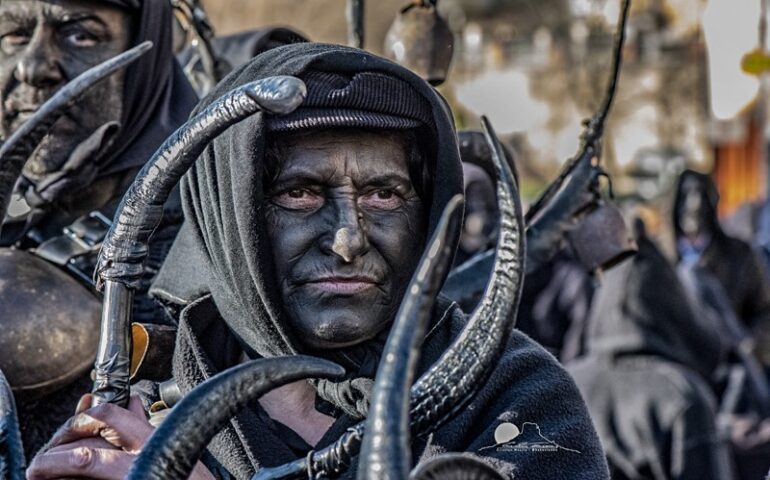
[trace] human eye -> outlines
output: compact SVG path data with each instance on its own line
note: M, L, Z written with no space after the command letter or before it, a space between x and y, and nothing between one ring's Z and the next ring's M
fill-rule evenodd
M24 30L18 30L0 35L0 47L4 52L9 53L20 47L27 45L31 39L31 33Z
M64 40L67 44L77 48L87 48L92 47L98 44L100 40L98 36L92 33L86 29L80 26L72 26L65 29L62 33Z
M283 208L291 210L314 210L319 208L323 205L324 199L322 195L305 188L290 188L273 196L273 203Z
M365 207L383 210L393 210L399 208L403 203L403 199L394 189L384 188L378 188L360 197L360 203Z

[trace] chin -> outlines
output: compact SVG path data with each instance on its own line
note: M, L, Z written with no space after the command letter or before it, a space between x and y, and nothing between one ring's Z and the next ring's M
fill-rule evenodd
M327 350L350 347L368 341L377 336L388 323L372 318L372 311L362 312L357 316L355 311L348 310L337 313L328 311L318 312L307 311L303 312L303 317L309 321L296 326L295 330L299 332L301 341L312 348Z

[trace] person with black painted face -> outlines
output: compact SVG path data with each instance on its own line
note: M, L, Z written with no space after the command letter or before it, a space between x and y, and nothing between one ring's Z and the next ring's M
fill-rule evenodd
M462 169L451 115L443 99L427 83L402 67L363 51L333 45L294 44L267 51L226 78L211 94L210 100L248 82L277 75L293 75L306 82L307 98L297 110L286 116L256 114L231 127L210 144L181 182L185 222L153 287L155 296L180 311L172 381L163 391L186 393L219 372L249 359L307 354L332 360L346 368L344 379L299 381L271 391L236 415L212 442L192 478L251 478L255 471L306 457L311 450L328 446L367 415L374 376L391 325L414 270L446 204L463 189ZM427 459L445 451L465 452L482 458L508 477L591 479L608 478L605 460L585 407L572 380L542 348L515 331L490 376L468 406L430 436L412 441L412 459ZM171 398L157 389L143 388L142 398L132 397L128 410L105 404L78 413L54 438L49 451L37 457L26 474L32 479L64 477L121 478L153 430L141 411L152 406L154 421ZM425 373L460 333L468 320L455 303L439 296L421 352L417 375ZM521 426L521 439L506 433ZM534 451L548 438L547 452Z
M0 4L0 139L5 140L47 100L79 74L146 40L153 41L154 48L126 70L109 77L90 90L57 121L26 163L0 236L0 246L27 250L71 274L74 282L91 289L90 280L100 239L121 197L143 163L168 135L185 121L197 98L173 57L171 41L172 10L167 1L150 0L3 0ZM27 454L33 454L74 409L80 395L89 388L88 370L95 354L95 349L79 352L80 361L55 367L68 372L67 380L82 374L74 384L48 377L44 392L17 398ZM153 247L143 292L148 288L155 270L161 263L182 220L178 200L171 202ZM136 297L135 320L142 322L167 322L164 312L142 293ZM26 334L25 344L0 349L0 368L5 368L5 355L39 355L39 346L46 342ZM6 338L19 338L8 332L25 330L24 305L15 304L1 320ZM70 333L99 328L84 317L71 319ZM14 377L11 386L33 391L37 385L17 384ZM63 302L75 301L46 291ZM54 359L57 352L45 351Z
M753 333L758 357L767 370L770 364L770 290L764 271L764 264L748 243L727 235L720 226L717 211L719 195L712 179L705 175L687 169L680 177L677 185L673 213L673 222L679 264L686 265L696 265L712 275L722 286L738 318Z

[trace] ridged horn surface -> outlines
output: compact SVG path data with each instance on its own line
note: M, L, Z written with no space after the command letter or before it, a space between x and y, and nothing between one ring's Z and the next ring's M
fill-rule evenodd
M97 83L134 62L152 48L152 42L146 41L100 64L87 70L63 86L14 132L0 148L0 219L5 217L13 189L27 160L56 122L72 104Z
M386 343L377 373L370 406L358 469L358 480L370 480L407 478L411 465L409 425L409 393L416 371L421 345L432 314L432 310L446 274L451 266L454 251L453 246L460 230L463 200L461 195L456 195L447 205L407 290Z
M344 375L344 368L328 361L300 355L287 357L260 359L239 365L222 372L196 387L180 401L152 435L133 464L126 480L182 480L188 478L208 443L227 423L234 416L246 406L274 388L299 380L310 378L335 378Z
M105 280L110 280L136 288L143 274L149 239L162 218L163 206L173 188L211 141L232 125L260 111L278 115L292 112L301 104L306 95L306 86L300 79L288 76L277 76L263 79L246 84L224 95L203 111L190 120L165 141L139 173L121 202L113 225L102 247L97 268L97 283L101 286Z
M485 134L498 173L497 192L500 215L500 229L492 272L482 300L459 336L440 358L412 387L410 393L410 430L413 435L425 435L438 428L470 399L491 371L514 326L523 283L525 242L522 209L517 185L507 164L500 145L488 120L482 117ZM365 431L365 421L349 429L332 445L312 455L310 459L301 459L279 467L264 469L253 476L251 480L272 480L286 478L298 478L311 472L335 479L346 471L352 460L358 453Z

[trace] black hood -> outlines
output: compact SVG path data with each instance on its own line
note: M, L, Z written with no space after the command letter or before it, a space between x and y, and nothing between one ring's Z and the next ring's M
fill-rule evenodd
M172 30L173 12L169 1L163 0L103 0L108 3L126 9L133 17L133 28L134 36L130 45L137 45L145 41L152 41L155 47L126 69L122 102L123 109L120 127L108 150L87 173L81 172L62 176L60 172L55 172L37 183L37 191L30 189L28 198L34 205L54 201L73 187L81 188L98 178L140 167L144 164L165 139L169 136L185 121L198 99L173 55Z
M697 318L676 273L656 246L646 236L637 240L639 251L634 257L607 272L593 300L589 321L587 347L590 355L604 355L614 359L630 355L648 355L660 357L689 367L708 377L720 359L721 345L716 329L705 319Z
M211 144L183 180L182 189L185 223L153 289L154 294L163 300L183 304L210 292L219 311L231 330L250 353L267 357L298 353L298 345L284 318L280 293L274 284L272 259L265 229L262 200L264 195L262 181L265 138L269 128L283 131L315 125L319 112L326 112L324 118L339 126L349 122L365 122L369 128L379 121L387 129L391 121L404 123L400 128L422 122L432 154L428 161L434 164L430 199L424 199L429 206L429 237L447 202L463 189L461 164L451 115L443 98L423 80L403 67L369 53L344 46L306 43L283 46L265 52L229 75L198 105L198 111L225 93L248 82L275 75L292 75L304 79L308 87L308 99L295 113L283 118L258 114L232 127ZM362 84L384 87L369 94L356 88Z
M675 192L672 211L673 219L673 226L676 240L684 235L681 225L680 213L678 208L683 199L683 185L687 182L693 182L701 185L703 203L708 219L708 227L713 235L718 235L722 233L717 216L717 206L719 199L719 194L713 179L708 175L691 170L685 170L678 179Z

